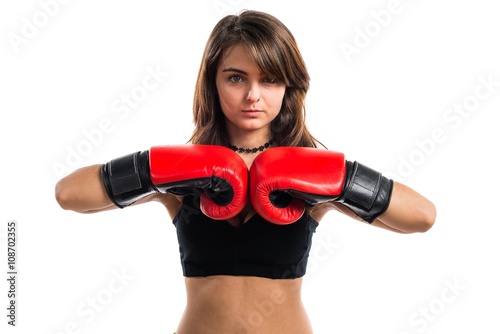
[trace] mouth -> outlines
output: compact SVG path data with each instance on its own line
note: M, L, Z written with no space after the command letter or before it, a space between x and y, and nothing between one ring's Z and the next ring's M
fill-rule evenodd
M262 110L250 109L246 109L248 110L243 110L243 112L248 113L255 113L262 112Z
M252 109L248 109L246 110L242 110L243 114L248 117L252 118L253 117L259 117L262 113L264 111L260 110Z

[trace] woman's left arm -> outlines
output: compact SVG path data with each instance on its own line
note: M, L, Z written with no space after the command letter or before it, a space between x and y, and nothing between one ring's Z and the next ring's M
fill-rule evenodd
M407 186L398 182L394 182L391 199L388 207L385 212L372 222L372 225L390 230L395 232L404 233L427 232L433 225L436 218L436 208L432 202L414 190Z
M373 221L371 225L395 232L410 234L408 233L427 232L433 225L436 218L436 209L433 203L417 192L404 184L394 182L391 199L387 210ZM328 211L334 209L358 221L364 221L359 217L353 211L344 205L334 201L330 201L314 207L310 213L317 221L321 220Z

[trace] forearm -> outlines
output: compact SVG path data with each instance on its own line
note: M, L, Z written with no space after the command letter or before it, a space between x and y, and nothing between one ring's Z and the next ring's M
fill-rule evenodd
M388 230L393 232L406 234L420 232L424 232L430 229L435 221L436 213L436 209L433 203L412 189L400 183L394 182L393 190L390 203L386 211L374 220L371 225ZM330 202L336 210L358 221L363 222L363 220L350 209L344 205L337 202L334 201Z
M116 207L109 198L102 182L100 173L101 165L91 165L77 170L57 182L55 189L55 196L58 203L63 209L75 211L81 213L90 213L108 210Z
M436 216L436 209L433 203L411 188L400 183L394 182L393 190L390 203L386 211L373 221L372 225L383 228L402 233L407 233L424 232L430 229L434 223Z

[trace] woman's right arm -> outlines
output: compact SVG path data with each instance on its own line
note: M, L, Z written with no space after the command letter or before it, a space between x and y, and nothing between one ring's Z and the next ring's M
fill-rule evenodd
M92 213L117 208L109 198L104 187L101 177L101 165L90 165L76 170L67 176L58 181L55 188L55 196L58 203L63 209L75 211L81 213Z
M76 170L67 176L58 181L55 187L55 196L58 203L64 210L71 210L80 213L95 213L118 208L109 198L105 189L101 174L101 165L90 165ZM169 194L154 193L146 196L136 201L133 205L154 201L160 203L166 207L172 219L176 214L180 207L182 198Z
M56 200L63 209L84 213L92 213L154 201L161 202L167 209L171 216L179 209L182 199L179 195L203 190L212 191L213 195L204 197L202 210L206 209L205 214L221 219L237 214L245 204L245 196L232 196L228 204L226 197L233 191L239 194L247 191L246 187L248 168L243 159L235 152L227 148L214 145L175 145L171 146L159 146L143 151L139 151L113 159L102 165L96 164L78 169L57 182L55 189ZM170 192L174 187L177 192Z

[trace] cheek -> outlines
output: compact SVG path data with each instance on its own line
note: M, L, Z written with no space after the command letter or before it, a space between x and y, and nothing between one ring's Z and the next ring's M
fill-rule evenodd
M285 89L281 90L279 90L275 92L274 93L269 100L270 106L276 114L280 112L283 103L285 91Z
M233 107L238 104L239 100L238 92L233 89L229 89L224 87L222 87L218 90L219 100L222 108L223 107L229 107L229 108Z
M224 112L226 112L226 109L231 106L231 95L229 94L223 88L218 90L218 96L221 107Z

